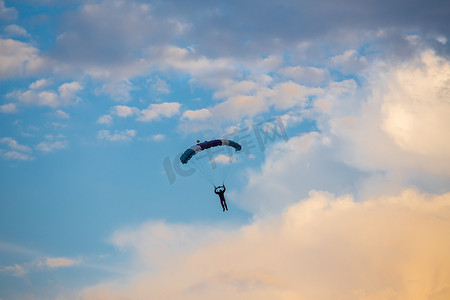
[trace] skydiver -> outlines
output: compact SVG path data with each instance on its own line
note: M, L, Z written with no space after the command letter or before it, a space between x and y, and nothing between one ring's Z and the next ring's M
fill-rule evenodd
M225 197L224 198L224 194L226 190L224 183L222 186L215 187L215 194L219 195L220 199L220 202L222 206L223 210L224 212L226 208L227 212L228 210Z

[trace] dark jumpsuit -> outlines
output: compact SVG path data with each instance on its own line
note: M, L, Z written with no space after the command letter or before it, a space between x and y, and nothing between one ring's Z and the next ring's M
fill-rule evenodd
M224 188L221 188L220 186L215 188L215 193L219 195L220 199L220 202L222 206L223 210L223 211L228 210L225 197L224 198L224 194L226 190L225 186L221 186Z

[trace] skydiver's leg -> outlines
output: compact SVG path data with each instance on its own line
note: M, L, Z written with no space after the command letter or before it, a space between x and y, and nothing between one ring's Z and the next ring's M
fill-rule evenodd
M222 201L224 202L225 209L228 211L226 200Z
M220 201L223 209L223 211L225 211L226 203L224 206L224 201L222 200Z

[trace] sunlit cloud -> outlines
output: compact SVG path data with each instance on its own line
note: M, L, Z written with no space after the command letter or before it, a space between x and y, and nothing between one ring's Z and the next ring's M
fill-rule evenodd
M448 282L450 273L450 261L448 254L450 243L447 238L450 233L450 194L438 195L421 194L414 190L406 190L398 195L355 202L350 196L336 197L328 193L312 191L309 198L289 206L279 217L268 219L259 219L239 229L229 229L200 226L193 227L158 223L116 233L113 240L116 246L129 250L140 265L140 274L127 283L112 281L89 288L81 294L86 299L119 299L124 296L136 298L214 299L327 299L334 298L357 299L411 298L415 299L426 298L430 295L449 296Z
M17 264L10 266L0 266L0 274L6 274L17 277L21 277L26 275L32 272L39 272L57 269L60 268L72 267L77 265L81 263L81 259L74 259L63 257L44 257L46 258L41 258L22 264Z

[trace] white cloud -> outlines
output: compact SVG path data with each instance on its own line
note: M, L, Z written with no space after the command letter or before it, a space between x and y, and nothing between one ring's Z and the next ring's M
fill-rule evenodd
M63 84L58 88L58 92L61 99L63 103L78 102L80 99L75 95L83 89L82 85L78 82L69 82Z
M14 113L18 111L17 109L17 105L14 103L6 103L8 104L0 105L0 112L5 113Z
M366 68L368 64L367 59L363 56L359 55L356 50L346 50L344 53L331 58L331 64L346 74L353 74L362 71Z
M0 20L8 22L16 19L17 17L17 10L14 8L6 7L5 4L4 0L0 0Z
M111 109L112 113L120 117L124 118L135 115L139 113L139 111L137 108L133 107L126 106L122 105L118 105L116 106L115 106Z
M240 122L248 118L252 118L256 116L267 112L272 109L284 112L287 110L297 110L305 107L312 97L322 96L325 92L325 88L313 88L301 85L292 81L280 82L275 84L270 80L263 80L256 82L245 80L241 85L236 82L229 82L224 86L233 87L225 93L220 92L215 95L228 96L226 100L214 106L193 111L186 111L183 115L183 121L180 128L192 131L208 130L212 128L210 120L214 120L215 127L221 127L223 123L231 122Z
M73 105L82 100L76 95L84 88L79 82L70 82L61 84L58 88L58 92L51 90L46 90L40 91L40 89L50 84L49 80L43 79L35 82L30 85L30 89L26 91L16 91L9 94L8 93L8 97L13 97L17 98L20 102L27 105L42 106L48 106L53 108L57 108L63 106Z
M450 176L450 141L449 124L450 105L446 99L450 98L448 88L448 81L450 77L450 66L448 61L430 52L425 52L416 59L400 65L376 66L371 69L367 78L368 84L368 90L365 94L357 93L346 97L339 103L329 97L332 107L332 117L324 119L323 128L329 127L330 133L335 136L335 141L341 145L338 153L344 161L362 170L379 171L388 172L403 180L413 179L417 183L418 177L423 177L427 175ZM366 99L361 106L361 96Z
M65 140L59 140L55 141L44 141L40 143L35 148L43 152L53 152L58 150L65 149L68 147L68 142Z
M170 85L165 81L159 78L157 78L153 84L152 87L152 89L156 90L158 93L165 94L169 94L170 92Z
M165 139L165 135L163 134L156 134L151 137L153 141L161 141Z
M4 30L7 35L13 37L28 37L29 35L27 31L22 27L18 25L14 24L12 24L7 26L6 26Z
M19 144L15 139L9 137L5 137L0 139L0 145L6 145L8 149L0 149L0 156L4 158L5 159L17 160L28 161L34 160L34 157L30 154L32 153L32 149L28 146Z
M140 272L136 277L107 282L85 289L80 296L84 299L119 299L123 297L157 299L384 299L424 299L432 296L446 298L450 297L450 291L447 284L450 279L450 243L447 237L450 233L450 194L438 195L421 194L414 190L406 190L398 195L356 202L349 196L336 198L328 193L312 191L308 199L292 204L281 214L272 218L254 220L251 224L237 229L202 225L173 225L160 222L146 224L139 228L123 230L115 233L112 240L115 245L125 251L130 251Z
M101 115L97 121L98 124L101 124L109 126L112 125L113 121L113 119L111 115L102 115L102 117Z
M237 159L235 155L233 155L219 154L210 160L211 161L208 163L213 165L217 163L224 165L234 163L238 160Z
M0 149L0 156L1 156L6 159L19 160L27 161L34 160L34 158L29 154L16 151L6 151L2 149Z
M11 149L29 153L32 151L30 147L23 145L19 144L15 139L9 137L5 137L0 139L0 143L3 144L7 144Z
M191 120L199 120L206 119L212 116L212 115L209 109L203 108L204 109L194 110L189 110L185 111L182 115L182 118L185 118Z
M44 68L46 64L45 59L39 56L39 50L25 43L10 39L4 39L0 38L0 78L11 78L21 76L32 75Z
M303 84L310 86L311 85L316 86L328 82L330 79L330 72L326 69L321 69L313 67L294 66L290 66L280 70L279 73L283 75L291 78L295 80L295 82Z
M15 264L17 265L9 266L0 266L0 273L9 273L13 276L18 277L25 275L27 272L21 265Z
M102 86L101 91L102 92L108 95L112 98L113 101L126 103L130 101L131 99L130 93L133 89L133 87L132 83L127 80L113 80L110 82L106 83Z
M40 89L44 87L46 87L52 84L52 81L51 81L47 79L40 79L30 84L29 88L32 89Z
M143 141L150 142L148 141L154 142L158 142L162 141L166 139L166 135L162 134L154 134L156 135L151 135L147 137L141 138L139 139L142 141Z
M437 56L431 52L424 52L420 60L415 64L405 65L394 71L390 79L386 92L382 95L383 99L382 107L383 129L393 140L397 145L406 150L430 157L434 156L444 160L450 160L450 117L450 91L449 87L450 81L450 62Z
M181 104L176 102L163 102L165 103L155 104L150 104L147 109L145 109L141 110L137 119L139 121L145 122L149 122L158 119L162 117L171 117L176 115L179 114L179 109L180 111Z
M70 117L70 115L62 110L58 110L56 111L56 115L58 118L65 119L71 118Z
M137 132L136 130L129 130L117 131L117 130L113 133L112 133L108 130L100 130L97 135L97 139L104 140L112 142L128 142L130 141L136 136Z

